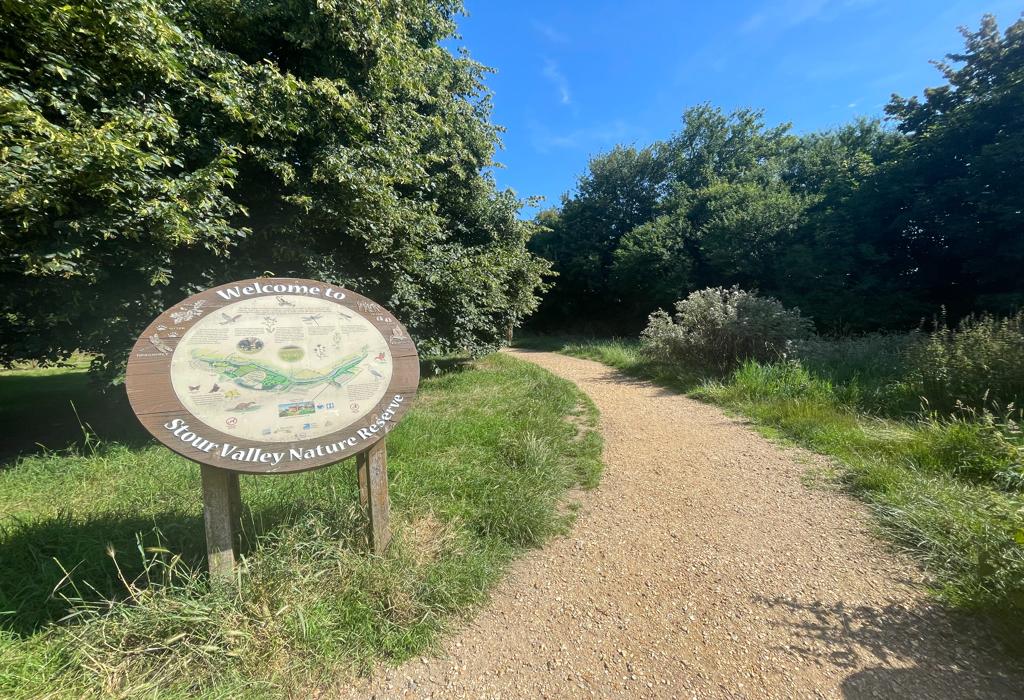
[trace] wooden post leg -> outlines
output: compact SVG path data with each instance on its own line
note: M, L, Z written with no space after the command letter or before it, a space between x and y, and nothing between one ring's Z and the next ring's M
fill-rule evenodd
M228 578L232 576L237 550L241 503L238 473L206 465L201 465L205 528L208 553L208 564L211 577L218 579Z
M359 478L360 496L361 504L367 508L369 520L368 527L371 549L378 554L382 554L386 549L391 537L389 521L390 517L390 505L388 487L386 440L382 439L367 450L357 455L357 473Z
M360 507L369 508L369 495L370 491L369 478L369 465L368 452L364 451L356 454L356 467L359 490Z

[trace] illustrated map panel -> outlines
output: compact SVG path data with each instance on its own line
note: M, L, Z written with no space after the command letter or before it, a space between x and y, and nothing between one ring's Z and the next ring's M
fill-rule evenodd
M388 342L371 322L354 310L326 300L296 295L277 295L244 300L226 306L196 322L181 338L171 359L171 382L178 399L195 417L214 429L254 441L287 442L319 437L343 429L367 415L383 397L392 378L393 364Z

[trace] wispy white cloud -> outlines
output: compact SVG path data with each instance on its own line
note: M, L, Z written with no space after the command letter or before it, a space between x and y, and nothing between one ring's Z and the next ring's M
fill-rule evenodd
M756 32L774 32L788 29L805 23L809 21L829 18L842 11L849 8L874 4L878 0L775 0L764 5L740 24L739 31L743 34L750 34Z
M740 32L746 34L763 29L773 29L781 26L786 28L798 25L819 16L828 4L830 0L785 0L781 2L772 2L751 15L740 25Z
M569 37L565 34L548 24L534 20L533 25L534 30L550 43L557 44L565 44L569 43Z
M556 61L549 59L545 59L545 64L542 72L543 76L553 84L557 89L561 103L565 105L571 104L572 99L568 80L561 71Z

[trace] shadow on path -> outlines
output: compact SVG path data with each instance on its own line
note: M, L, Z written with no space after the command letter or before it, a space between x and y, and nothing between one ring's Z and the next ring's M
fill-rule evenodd
M781 598L761 598L761 602L772 607L785 608L791 621L787 626L803 644L790 646L787 651L809 660L822 659L840 668L858 669L840 682L843 696L850 699L967 697L1001 699L1022 697L1023 690L1016 685L1012 668L1000 669L978 658L974 648L991 649L1000 645L997 639L978 621L926 602L910 606L896 602L883 606L807 603Z

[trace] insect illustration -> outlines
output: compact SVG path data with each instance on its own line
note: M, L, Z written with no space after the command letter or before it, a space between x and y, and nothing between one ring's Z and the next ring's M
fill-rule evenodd
M318 326L318 320L321 318L322 314L314 314L316 315L303 316L303 321L311 323Z
M337 311L338 315L347 320L351 320L352 316L341 311Z
M281 296L277 296L276 299L279 305L280 306L289 307L293 307L294 305L293 303L288 301Z
M214 384L211 388L208 393L214 393L220 391L220 389L219 384L215 383Z
M160 353L165 354L171 352L172 348L162 340L157 332L148 337L150 342Z
M241 313L231 316L224 312L222 312L221 315L224 320L219 325L225 325L235 323L242 315Z
M194 392L199 390L200 389L200 385L189 385L188 388L190 392Z

